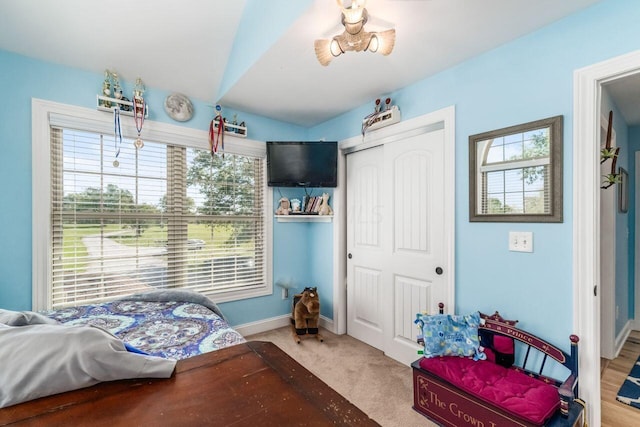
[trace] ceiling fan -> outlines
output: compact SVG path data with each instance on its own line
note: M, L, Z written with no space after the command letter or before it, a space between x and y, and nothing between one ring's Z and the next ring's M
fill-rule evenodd
M369 32L365 31L364 26L367 22L369 17L365 8L366 0L335 0L342 11L341 22L344 27L344 31L330 39L321 39L315 40L314 44L316 55L318 60L323 66L327 66L333 58L338 56L348 51L366 51L377 52L385 55L389 55L393 49L395 44L395 29L386 30L379 32Z

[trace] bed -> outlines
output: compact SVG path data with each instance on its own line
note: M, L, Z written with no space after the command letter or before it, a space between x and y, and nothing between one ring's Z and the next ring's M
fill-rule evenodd
M319 426L332 425L355 426L377 426L373 420L272 343L266 342L248 342L228 324L218 307L207 298L191 292L177 291L155 291L110 302L37 313L0 311L0 360L4 361L0 374L0 425L43 426L53 425L102 426L156 425L187 426L200 425L269 426L296 425Z
M97 304L78 306L43 312L46 316L66 325L82 325L89 324L105 329L132 347L153 356L179 360L244 342L242 335L232 328L216 304L204 296L194 292L175 290L161 290L132 295L115 301Z
M0 372L0 409L42 397L90 386L101 382L133 378L167 378L172 375L177 361L243 343L246 339L230 326L216 304L203 295L191 291L175 290L156 290L124 297L114 301L41 312L0 310L0 358L2 365Z

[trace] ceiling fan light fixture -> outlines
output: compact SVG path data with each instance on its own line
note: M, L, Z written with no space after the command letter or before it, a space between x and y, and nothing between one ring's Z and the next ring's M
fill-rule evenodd
M342 23L345 29L342 33L335 36L330 40L323 39L314 41L315 50L317 58L321 65L326 66L330 63L333 58L338 56L347 51L368 51L381 53L383 55L389 55L393 49L395 44L395 29L386 30L381 32L368 32L364 30L364 26L368 19L368 14L365 8L366 0L353 0L345 7L345 0L336 0L342 11Z
M330 43L329 47L330 51L334 58L340 55L345 51L341 48L340 44L337 39L333 38Z
M376 33L372 33L374 34L371 34L370 40L366 50L367 50L374 53L378 51L379 45L379 41Z
M368 50L379 53L385 56L389 55L392 51L394 47L395 43L395 29L391 29L378 33L373 33L370 41Z
M365 10L366 1L359 1L355 0L351 1L349 5L345 7L345 0L336 0L342 11L343 17L343 25L346 21L346 23L354 24L364 19L363 18L363 14L366 23L366 8Z
M331 53L330 45L332 41L324 39L318 39L320 40L315 40L314 45L316 56L321 65L326 66L330 63L334 56Z
M332 59L344 53L344 50L341 48L340 43L334 38L330 40L325 39L315 40L314 45L316 56L321 65L326 66L330 63Z

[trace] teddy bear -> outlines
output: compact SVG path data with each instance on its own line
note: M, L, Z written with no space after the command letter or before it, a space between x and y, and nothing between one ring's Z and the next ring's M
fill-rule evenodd
M291 211L290 203L288 198L282 197L279 201L279 206L276 211L276 215L288 215Z
M318 212L318 215L332 215L333 211L328 202L329 198L329 194L327 193L323 193L322 196Z
M318 332L320 309L320 305L317 287L305 287L302 293L294 295L292 313L292 326L294 339L298 345L300 342L300 336L308 334L315 336L318 341L323 342L323 338Z

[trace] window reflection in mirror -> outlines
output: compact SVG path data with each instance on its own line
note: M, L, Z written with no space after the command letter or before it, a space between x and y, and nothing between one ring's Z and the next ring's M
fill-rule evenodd
M469 140L470 190L470 221L501 222L562 222L562 116L554 117L470 136Z

